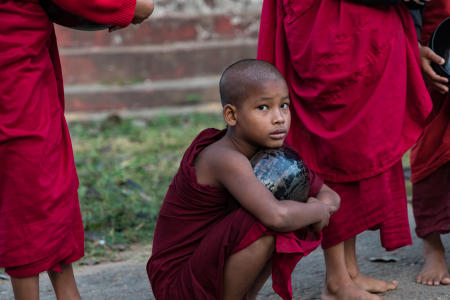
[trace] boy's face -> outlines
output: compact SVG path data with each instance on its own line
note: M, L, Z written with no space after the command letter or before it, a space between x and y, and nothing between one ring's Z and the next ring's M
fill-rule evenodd
M267 80L263 82L255 88L247 99L243 100L237 109L237 117L236 128L240 137L260 148L276 148L282 146L288 132L291 118L289 108L290 102L288 89L284 80L280 78L279 79Z

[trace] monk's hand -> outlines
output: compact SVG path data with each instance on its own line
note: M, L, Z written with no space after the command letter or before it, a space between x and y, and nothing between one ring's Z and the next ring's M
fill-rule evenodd
M143 22L146 19L150 17L154 9L154 1L152 0L137 0L136 2L135 15L132 21L133 24L139 24Z
M433 87L443 94L449 92L448 83L448 78L439 75L432 69L431 62L441 65L445 63L445 60L434 52L431 48L419 44L419 48L421 63L422 73L425 81Z
M151 15L154 9L154 1L152 0L138 0L136 1L135 14L131 23L134 24L139 24L141 23ZM123 27L119 26L113 26L109 28L109 32L117 31L118 30L123 29Z
M320 221L317 222L310 225L310 228L315 232L320 232L324 227L328 226L330 216L336 211L336 208L321 201L316 198L312 197L309 197L306 203L318 205L318 208Z

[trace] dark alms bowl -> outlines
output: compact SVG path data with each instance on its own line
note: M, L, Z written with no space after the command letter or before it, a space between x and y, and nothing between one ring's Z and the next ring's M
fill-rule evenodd
M84 18L71 13L63 9L55 4L50 0L39 0L40 5L41 5L51 21L56 24L78 30L89 31L94 31L107 29L113 26L110 25L100 24Z
M440 23L433 33L430 39L430 48L437 54L445 59L445 63L443 65L439 65L432 62L432 66L435 72L441 76L448 78L450 78L450 17Z
M309 171L303 160L298 156L296 152L289 148L285 147L275 149L270 149L259 151L251 158L251 162L255 175L273 194L278 200L294 200L304 202L308 199L309 191Z

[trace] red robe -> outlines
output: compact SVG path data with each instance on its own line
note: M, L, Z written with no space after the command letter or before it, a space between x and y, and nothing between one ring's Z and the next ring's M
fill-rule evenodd
M82 257L84 253L84 235L77 193L78 184L69 133L64 116L64 105L63 84L56 40L53 25L36 0L27 1L3 1L0 10L0 47L1 51L0 60L0 267L4 267L7 273L14 277L28 277L47 270L61 271L60 264L70 263ZM54 2L70 11L76 12L95 21L124 26L130 23L134 15L135 0L109 1L54 0Z
M411 242L407 217L403 177L399 170L399 163L403 154L413 145L419 136L431 107L430 99L421 76L414 25L405 5L372 7L357 4L351 1L333 0L278 1L265 0L262 11L258 50L258 58L271 62L281 71L288 83L292 104L292 122L287 141L305 160L307 164L341 195L342 203L340 210L331 218L330 225L325 229L323 246L327 248L370 228L381 228L385 247L391 249ZM393 215L388 211L397 211Z
M449 93L442 95L430 86L429 90L433 101L433 110L427 120L427 124L422 135L411 151L411 180L413 183L413 206L416 223L416 232L419 237L424 237L431 233L436 232L443 234L450 232L450 134L450 97ZM422 44L427 45L430 37L435 28L446 18L450 16L450 2L447 0L434 0L427 4L424 11L423 24L421 35Z
M290 276L296 264L303 256L307 255L320 244L321 236L305 230L294 233L280 233L272 231L263 226L255 217L241 207L225 189L198 184L196 180L194 161L198 153L212 143L218 140L225 134L225 130L207 129L199 134L185 153L178 171L169 187L159 214L154 237L152 254L147 265L147 271L156 299L209 299L213 300L221 299L223 295L223 275L225 262L230 255L248 246L263 235L276 235L276 249L272 259L273 276L273 289L284 299L291 299L292 295ZM316 195L324 182L312 172L310 195Z

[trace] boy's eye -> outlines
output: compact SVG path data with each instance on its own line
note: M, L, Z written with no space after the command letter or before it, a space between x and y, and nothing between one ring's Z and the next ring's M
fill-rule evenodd
M267 110L268 108L268 106L266 105L262 105L258 106L258 109L261 110Z

